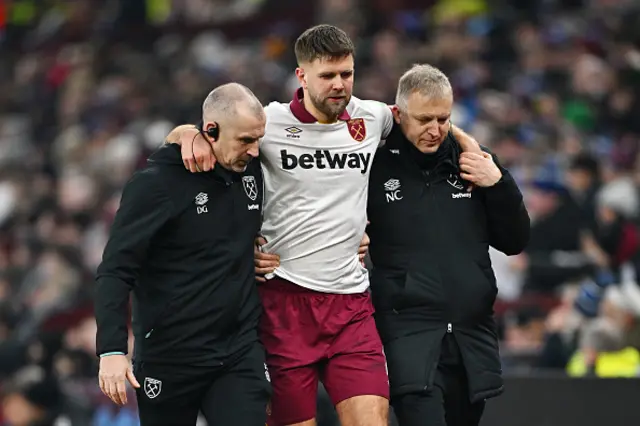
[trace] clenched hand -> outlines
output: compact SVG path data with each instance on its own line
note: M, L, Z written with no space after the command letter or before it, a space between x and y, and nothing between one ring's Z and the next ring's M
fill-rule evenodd
M190 127L179 132L179 137L178 141L173 140L176 138L168 138L168 142L181 144L181 152L183 163L186 169L193 173L200 172L206 172L212 170L216 162L212 146L195 127Z
M502 178L502 174L500 170L493 160L492 156L484 151L480 154L472 152L463 152L460 156L460 167L461 171L460 176L464 179L479 187L490 187L496 184Z
M255 238L254 251L254 259L256 279L259 282L265 282L266 280L264 276L267 274L273 273L279 265L280 257L276 254L265 253L260 248L268 242L262 237Z

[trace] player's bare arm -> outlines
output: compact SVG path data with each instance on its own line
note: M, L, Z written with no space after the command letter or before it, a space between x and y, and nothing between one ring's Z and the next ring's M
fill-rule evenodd
M195 125L185 124L184 125L180 125L174 128L165 139L165 143L176 143L180 144L180 139L184 131L189 131L193 134L196 134L193 132L197 132Z
M215 157L209 144L194 125L182 125L173 129L167 137L166 142L181 145L182 158L186 169L193 173L210 171L213 167L216 161ZM470 152L481 153L480 145L474 138L455 125L451 125L451 131L464 152Z
M480 145L473 137L465 132L460 128L452 124L451 127L451 131L454 137L464 152L482 154L482 149L481 151Z
M195 125L182 125L173 129L167 137L166 142L180 145L182 155L183 163L186 169L193 173L211 171L216 161L216 159L209 143L202 135Z

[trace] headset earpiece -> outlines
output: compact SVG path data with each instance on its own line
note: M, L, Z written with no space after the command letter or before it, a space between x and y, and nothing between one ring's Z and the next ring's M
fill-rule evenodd
M204 124L205 123L201 122L197 125L197 128L203 136L207 136L213 140L213 141L217 141L219 134L220 130L219 125L217 122L212 122L213 126L205 130L204 128Z
M211 127L206 130L207 135L212 138L213 141L217 141L217 140L219 136L219 127L217 123L213 123L216 125L213 127Z

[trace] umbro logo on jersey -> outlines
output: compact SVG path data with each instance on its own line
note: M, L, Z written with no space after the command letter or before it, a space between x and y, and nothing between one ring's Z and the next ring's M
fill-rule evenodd
M285 137L298 139L300 138L299 134L303 131L297 127L294 126L283 129L288 133Z
M360 170L361 174L366 174L371 160L372 154L356 153L332 153L328 150L316 150L313 154L309 153L298 156L294 154L290 154L285 150L280 150L282 166L283 170L291 170L299 167L303 169L310 169L314 168L323 169L343 169L347 168Z

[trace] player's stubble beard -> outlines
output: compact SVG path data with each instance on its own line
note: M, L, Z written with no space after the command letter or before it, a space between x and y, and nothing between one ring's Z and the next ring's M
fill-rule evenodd
M316 109L327 117L331 121L335 121L342 113L346 108L350 100L351 95L347 93L343 93L331 94L325 97L319 95L315 95L310 92L309 95L311 102ZM340 102L334 102L329 100L332 96L345 96Z

